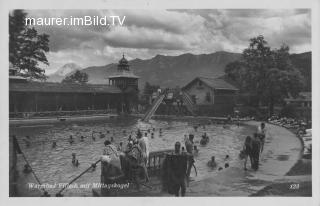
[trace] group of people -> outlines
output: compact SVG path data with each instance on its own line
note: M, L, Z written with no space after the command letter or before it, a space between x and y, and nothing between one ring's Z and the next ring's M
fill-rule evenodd
M244 170L247 170L247 166L246 168L248 158L250 159L251 167L252 169L257 170L258 170L259 166L260 155L263 151L266 137L266 132L265 123L261 123L257 130L258 131L253 134L253 137L249 136L246 137L244 145L240 155L245 159L244 164Z
M223 167L218 165L218 163L216 161L215 156L213 156L212 155L211 160L208 161L207 166L212 169L216 169L217 167L218 171L219 171L223 169ZM229 166L229 161L230 159L229 155L226 155L224 159L224 168L228 168Z
M113 160L117 159L119 164L120 165L116 165L120 168L121 166L120 159L123 158L128 163L129 167L133 165L136 167L140 167L142 169L146 183L147 182L149 181L149 177L147 169L147 166L149 158L149 143L148 134L146 133L143 135L140 129L138 129L134 139L131 134L128 139L127 145L123 145L123 141L122 143L121 141L117 148L111 141L107 140L105 142L105 147L103 151L103 155L108 157L109 159L110 157L110 163L113 158ZM123 168L125 171L126 169L130 170L130 168ZM129 172L131 171L126 171Z

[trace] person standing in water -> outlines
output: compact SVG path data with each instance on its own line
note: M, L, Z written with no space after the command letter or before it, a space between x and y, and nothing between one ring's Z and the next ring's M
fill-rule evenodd
M189 155L188 165L187 172L187 178L190 179L190 175L192 166L194 163L195 162L193 156L193 147L194 149L193 144L194 144L193 142L194 136L193 134L189 134L189 137L185 143L186 151Z
M245 142L243 148L243 154L245 155L244 158L245 159L244 162L244 170L247 170L246 164L247 166L247 161L248 157L249 157L251 164L251 168L252 166L252 159L251 161L252 157L252 138L249 136L247 136L245 140Z
M259 158L261 149L260 148L261 141L260 140L257 133L256 134L255 132L254 137L252 141L252 148L251 152L252 156L252 163L253 161L252 167L254 170L258 170L259 166Z
M143 167L144 173L146 180L146 182L149 182L149 178L147 168L147 160L148 162L147 156L148 158L147 153L147 143L146 143L144 138L142 138L142 135L137 135L137 138L138 144L141 149L143 161L141 165Z
M261 143L260 148L260 153L262 153L263 152L266 135L266 132L265 123L262 122L258 128L257 131L257 133L259 137Z
M213 169L215 169L217 166L217 164L215 160L215 156L212 156L210 161L208 161L207 166Z
M175 196L179 197L179 191L181 191L181 196L184 197L186 192L186 176L184 175L174 175L175 184L174 188L175 192ZM174 155L180 155L182 154L180 148L181 150L181 144L180 142L176 142L175 144L175 148ZM182 174L185 174L185 170L184 173ZM175 172L177 172L176 170Z
M148 135L146 132L144 136L142 139L145 143L146 147L146 156L147 160L146 165L148 163L149 159L149 153L150 149L149 151L150 146L149 143Z

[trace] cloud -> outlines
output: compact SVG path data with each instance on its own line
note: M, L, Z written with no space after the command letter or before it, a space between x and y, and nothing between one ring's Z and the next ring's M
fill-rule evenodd
M138 58L144 59L153 57L158 54L167 55L178 55L184 53L210 53L218 51L240 52L248 46L249 39L258 35L264 35L270 46L274 48L284 43L291 47L291 52L297 53L311 50L311 11L307 9L274 10L260 9L233 9L221 10L207 9L205 10L31 10L27 11L31 17L60 17L107 16L115 15L126 16L124 26L113 26L109 27L99 26L58 26L36 27L40 33L44 32L50 34L50 50L48 57L50 64L50 71L54 71L66 63L75 62L82 66L103 65L118 61L124 51L129 59Z

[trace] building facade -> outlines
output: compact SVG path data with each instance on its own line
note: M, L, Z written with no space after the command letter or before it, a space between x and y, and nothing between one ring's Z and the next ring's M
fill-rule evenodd
M308 120L311 120L312 118L312 93L310 92L300 92L298 96L299 97L294 98L294 97L285 98L284 100L287 106L290 105L294 107L295 112L295 116L300 118L304 118Z
M135 99L138 95L138 77L131 72L130 75L124 75L124 70L127 74L130 71L128 62L124 57L119 61L118 74L114 75L109 78L110 84L83 84L79 84L67 83L69 84L46 82L40 82L30 81L25 78L16 75L13 69L10 69L9 78L9 108L10 116L16 116L13 114L22 113L42 112L59 111L71 111L94 110L111 110L119 112L129 112L135 107L136 99Z
M133 110L139 110L137 109L138 101L138 92L139 94L138 83L139 77L134 74L130 69L129 61L125 58L124 54L122 58L119 62L117 69L117 73L109 77L109 84L120 89L122 94L121 105L121 112L125 113L129 113Z
M236 101L236 97L238 93L238 89L233 86L222 79L218 78L197 77L181 89L190 97L190 98L197 109L197 113L200 115L219 116L224 116L233 114L234 109Z

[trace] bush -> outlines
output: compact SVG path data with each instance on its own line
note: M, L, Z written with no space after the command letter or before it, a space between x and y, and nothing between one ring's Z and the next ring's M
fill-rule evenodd
M291 118L295 118L296 116L296 106L292 104L287 104L289 105L284 106L280 112L280 116L285 117Z

